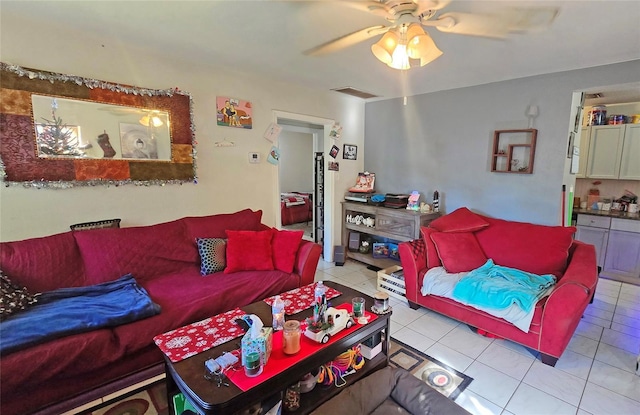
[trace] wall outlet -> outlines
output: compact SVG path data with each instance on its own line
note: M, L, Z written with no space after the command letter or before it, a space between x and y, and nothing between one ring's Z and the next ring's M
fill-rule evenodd
M250 152L248 156L249 158L249 162L252 163L260 163L260 154L256 152Z

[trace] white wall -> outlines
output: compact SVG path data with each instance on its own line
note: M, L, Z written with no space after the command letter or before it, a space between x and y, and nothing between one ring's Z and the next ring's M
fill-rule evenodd
M263 209L263 223L274 226L278 204L274 166L266 162L267 153L272 144L261 136L273 118L274 109L336 120L343 125L344 140L363 146L364 126L364 104L362 100L328 91L310 89L235 72L232 68L223 69L201 66L196 63L174 61L167 57L155 57L112 40L94 37L91 33L77 32L71 27L56 26L51 22L31 20L1 19L0 24L0 46L3 62L38 69L157 89L177 87L192 94L194 102L193 113L196 128L198 183L160 186L80 187L58 190L0 186L0 240L5 241L46 235L67 231L72 223L117 217L122 218L122 227L156 223L190 215L203 215L236 211L244 208ZM234 97L251 101L253 106L253 130L216 126L215 101L217 95ZM353 175L335 176L338 201L353 181ZM249 165L248 152L260 152L263 162ZM217 147L213 144L226 138L235 143L235 147ZM341 222L333 224L333 235L339 238ZM362 161L351 163L355 172L362 169ZM335 215L339 217L340 207L332 206Z
M283 130L278 139L278 145L280 150L279 179L281 192L290 192L294 191L313 192L314 188L313 177L314 162L313 153L313 134L307 133L295 132Z
M434 189L440 192L442 207L446 213L464 205L487 215L508 219L552 225L560 225L562 184L574 185L575 175L568 176L567 148L569 130L573 129L572 108L573 91L600 86L640 81L640 60L630 62L519 79L410 97L406 106L398 99L370 103L366 104L365 149L365 169L376 173L376 187L379 192L404 193L416 190L422 192L422 200L430 202ZM527 128L528 122L525 112L531 104L539 106L539 114L534 125L538 132L533 174L516 174L494 173L490 171L490 156L494 129Z

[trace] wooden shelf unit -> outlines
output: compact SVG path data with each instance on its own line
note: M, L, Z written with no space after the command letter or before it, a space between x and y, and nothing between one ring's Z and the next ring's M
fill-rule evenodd
M495 130L492 150L491 171L502 173L531 174L533 171L537 133L537 129L514 129L510 130ZM519 165L520 162L524 164Z
M433 212L429 213L422 213L410 210L389 208L358 202L352 202L344 201L342 205L342 244L345 248L346 256L353 259L382 269L401 264L398 260L386 258L373 258L372 252L365 254L347 250L349 243L349 234L352 230L369 236L373 239L387 238L397 243L421 238L420 226L427 226L433 220L439 217L440 213ZM375 227L369 227L346 222L347 215L361 214L375 218Z

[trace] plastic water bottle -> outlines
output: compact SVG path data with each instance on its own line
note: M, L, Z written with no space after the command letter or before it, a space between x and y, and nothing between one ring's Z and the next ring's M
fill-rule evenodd
M272 305L272 315L273 321L272 325L274 331L282 330L284 326L284 310L285 306L284 302L278 294L276 296Z
M324 312L326 308L326 299L325 295L326 291L326 287L323 283L323 281L318 281L314 289L314 317L313 315L314 322L324 322Z

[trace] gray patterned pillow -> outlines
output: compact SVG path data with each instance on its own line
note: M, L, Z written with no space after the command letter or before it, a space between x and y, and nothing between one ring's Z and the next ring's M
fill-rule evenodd
M0 288L1 292L0 301L0 321L4 320L14 313L27 308L28 306L36 303L38 294L30 294L26 287L21 287L12 283L8 277L2 274L0 270Z
M207 275L224 270L226 266L226 239L218 238L196 238L201 261L201 275Z

